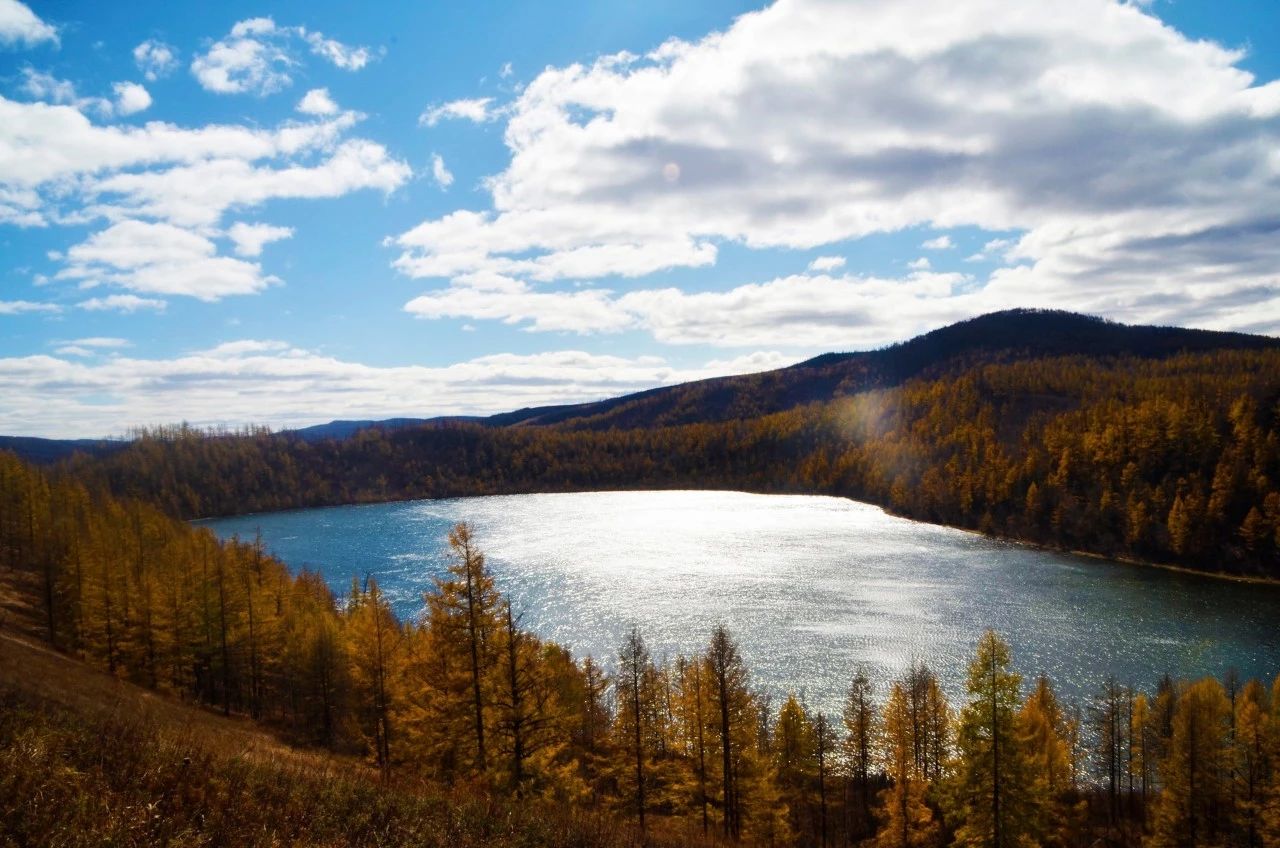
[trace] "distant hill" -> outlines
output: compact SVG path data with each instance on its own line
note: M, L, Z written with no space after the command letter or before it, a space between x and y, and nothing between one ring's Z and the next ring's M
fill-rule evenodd
M494 428L552 426L589 430L636 429L753 418L872 389L895 386L916 377L938 377L977 365L1059 356L1115 357L1123 355L1156 359L1178 354L1210 351L1280 349L1280 338L1171 327L1128 325L1060 310L1011 309L966 320L882 349L847 353L827 353L788 367L765 372L714 378L658 388L595 402L519 409L486 417L472 416L406 417L378 420L340 420L281 432L309 443L345 439L369 427L389 431L472 423ZM44 464L60 461L77 452L100 457L126 446L128 441L43 439L27 437L0 437L0 449L11 450L25 460Z
M287 433L291 433L306 441L311 442L329 439L345 439L364 429L378 427L387 430L393 430L424 425L432 421L432 419L415 418L395 418L380 420L335 420L327 423L283 431Z
M131 443L127 440L104 440L84 439L64 440L33 437L11 436L0 436L0 450L11 451L27 461L42 464L52 463L68 458L77 453L95 456L104 456L126 447Z

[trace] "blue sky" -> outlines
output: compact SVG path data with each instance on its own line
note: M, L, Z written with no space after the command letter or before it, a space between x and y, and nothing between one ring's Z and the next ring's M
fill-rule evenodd
M745 3L376 4L354 17L342 3L116 4L0 1L0 433L93 437L155 423L304 425L334 418L491 412L530 404L586 400L698 377L780 366L826 350L870 348L994 308L1056 305L1118 319L1271 333L1280 329L1280 49L1273 2L1082 2L1048 13L1016 0L935 0Z

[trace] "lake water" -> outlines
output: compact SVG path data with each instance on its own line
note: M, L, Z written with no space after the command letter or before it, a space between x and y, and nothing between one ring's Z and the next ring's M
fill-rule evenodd
M1164 672L1177 677L1219 676L1229 668L1270 680L1280 671L1280 587L1250 585L1044 551L887 515L876 507L836 498L679 491L523 495L337 507L245 516L202 522L220 535L250 539L259 529L268 547L292 567L318 569L338 593L346 593L353 576L375 575L404 619L422 614L422 594L445 566L446 532L457 520L471 522L499 585L535 632L612 664L617 647L631 624L639 625L655 657L701 649L714 623L725 622L740 641L755 681L777 695L795 689L814 707L838 713L850 674L861 663L885 682L919 658L936 670L953 700L962 696L965 669L980 633L994 627L1012 644L1015 665L1027 680L1046 672L1067 698L1083 703L1108 677L1150 689Z

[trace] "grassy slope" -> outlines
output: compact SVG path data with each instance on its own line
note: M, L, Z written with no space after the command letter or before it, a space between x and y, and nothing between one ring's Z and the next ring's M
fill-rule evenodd
M533 802L521 805L465 787L447 790L402 779L385 788L371 771L354 760L288 747L244 718L228 718L157 695L111 677L12 632L0 632L0 845L184 845L449 846L570 846L612 848L634 844L633 833L610 815Z

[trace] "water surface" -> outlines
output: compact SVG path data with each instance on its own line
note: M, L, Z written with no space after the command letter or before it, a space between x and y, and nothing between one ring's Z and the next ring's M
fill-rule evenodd
M638 624L656 657L699 650L716 622L725 622L738 637L756 682L778 695L793 689L821 710L838 711L851 672L861 663L883 682L919 658L938 671L951 698L961 697L965 667L982 630L994 627L1011 642L1016 667L1028 678L1047 672L1067 698L1084 702L1108 677L1150 689L1162 673L1193 678L1235 667L1245 676L1273 677L1280 672L1280 587L1252 585L1045 551L886 515L875 506L829 497L680 491L521 495L336 507L236 517L204 522L222 536L252 537L259 529L269 549L294 568L318 569L338 593L346 593L353 577L374 574L404 619L421 614L423 593L445 566L446 533L457 520L472 522L500 588L511 596L526 625L546 637L610 662L628 626Z

